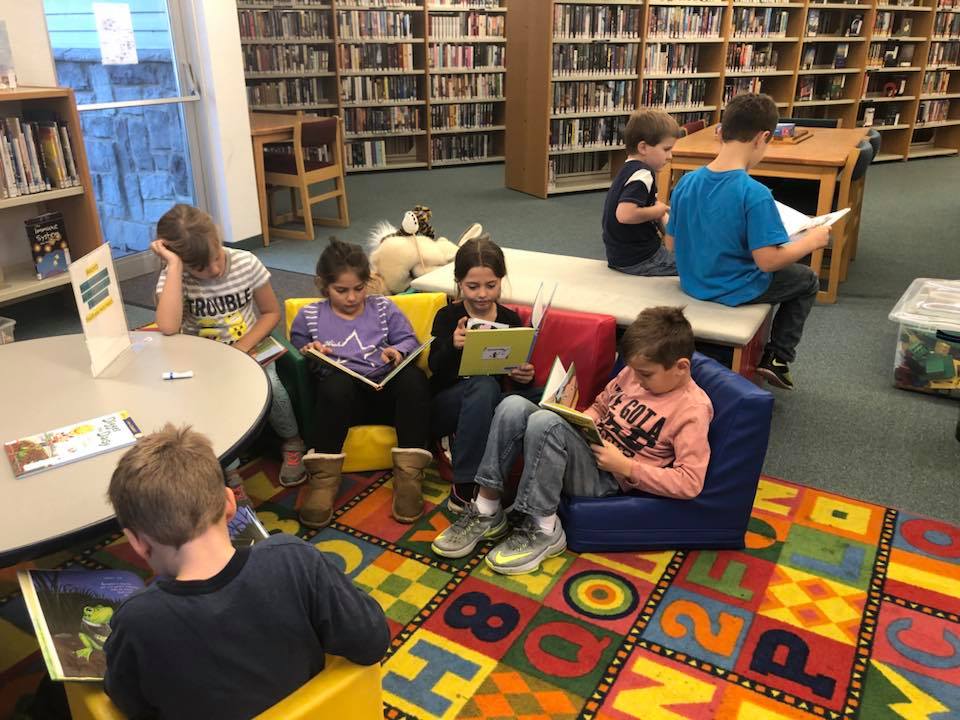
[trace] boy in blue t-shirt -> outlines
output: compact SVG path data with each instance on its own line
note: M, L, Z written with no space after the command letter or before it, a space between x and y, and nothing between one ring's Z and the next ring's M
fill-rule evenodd
M677 274L673 251L663 243L663 230L668 218L668 206L657 199L656 174L670 159L673 146L681 131L673 117L661 111L641 109L631 115L624 131L624 140L628 155L625 163L612 183L605 200L602 222L603 238L609 267L628 274L644 276L672 276Z
M829 227L814 228L790 243L769 189L746 174L762 160L779 118L775 102L766 94L744 94L733 98L724 110L720 132L723 146L714 161L682 178L671 196L672 213L666 230L673 240L682 291L698 299L718 302L730 306L758 303L779 304L758 371L771 385L793 390L788 364L794 361L804 323L815 302L819 286L817 275L808 267L796 262L828 243Z

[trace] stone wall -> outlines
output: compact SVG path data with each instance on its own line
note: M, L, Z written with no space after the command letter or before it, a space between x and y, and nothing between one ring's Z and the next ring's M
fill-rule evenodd
M193 182L180 105L166 105L85 111L80 114L88 160L104 235L116 256L146 250L155 233L155 223L176 202L194 204ZM179 96L169 50L139 50L139 63L133 65L101 66L99 49L53 51L59 82L74 89L78 105Z

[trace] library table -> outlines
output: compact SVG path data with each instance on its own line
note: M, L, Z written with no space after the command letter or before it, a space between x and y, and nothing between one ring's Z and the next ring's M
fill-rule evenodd
M762 162L750 171L750 175L810 180L819 183L817 215L831 212L838 179L840 183L839 207L849 206L852 172L858 156L858 144L867 137L865 129L803 128L811 133L810 139L794 144L769 143ZM718 125L714 125L678 140L673 148L672 161L659 172L657 184L660 198L668 203L675 171L694 170L708 164L717 154L721 145L717 132ZM818 301L830 303L836 302L842 267L843 254L848 242L848 228L853 225L845 218L836 223L832 230L832 253L827 288L818 294ZM811 267L819 274L822 265L823 249L813 253ZM860 207L852 207L848 218L859 216Z
M296 127L304 119L301 115L274 113L255 112L250 114L251 137L254 155L255 175L258 195L263 241L264 246L268 246L270 242L269 233L269 215L267 191L265 180L264 157L264 146L270 143L287 142L293 141Z
M509 248L503 248L509 274L502 284L501 302L531 305L542 283L547 299L556 283L553 306L562 309L614 316L619 327L628 326L642 309L663 305L683 306L701 350L746 377L752 377L768 334L771 305L763 304L730 307L689 297L682 292L677 277L638 277L611 270L605 261ZM457 294L451 262L416 279L411 284L416 290L426 292L443 292L452 297Z
M0 392L4 409L0 416L0 441L6 442L125 409L145 434L170 422L176 425L189 424L208 437L221 461L229 461L266 416L271 400L270 385L262 368L251 357L219 342L188 335L165 336L156 332L132 333L133 347L124 352L99 378L92 377L83 335L67 335L0 345ZM113 471L125 449L120 449L16 479L7 457L0 457L0 567L56 550L70 543L82 541L108 529L114 514L105 494ZM162 372L193 370L192 379L162 381Z

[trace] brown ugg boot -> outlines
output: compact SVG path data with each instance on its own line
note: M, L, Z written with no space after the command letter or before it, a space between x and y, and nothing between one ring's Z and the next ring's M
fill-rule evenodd
M413 523L423 515L423 502L421 486L425 469L432 460L432 454L426 450L415 448L392 448L393 464L393 498L392 515L400 523Z
M302 457L308 474L308 493L299 511L300 523L311 528L323 528L331 522L333 507L340 486L342 468L345 456L343 453L335 454L321 454L311 450Z

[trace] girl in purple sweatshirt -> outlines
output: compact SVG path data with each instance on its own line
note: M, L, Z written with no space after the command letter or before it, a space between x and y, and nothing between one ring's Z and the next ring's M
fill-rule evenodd
M306 356L314 381L317 424L313 437L306 438L312 449L303 457L309 476L309 492L299 511L302 524L315 529L329 524L340 483L344 458L342 448L350 427L364 423L395 426L399 445L393 449L393 517L400 522L413 523L424 513L421 486L424 470L433 457L428 451L430 393L426 375L412 361L380 391L316 358L308 350L319 351L345 367L372 380L379 381L420 345L409 322L392 301L382 296L367 296L367 285L370 275L369 260L359 246L333 239L316 264L316 282L325 300L302 307L291 326L291 342Z

